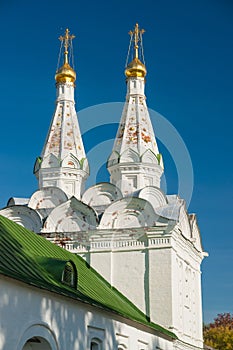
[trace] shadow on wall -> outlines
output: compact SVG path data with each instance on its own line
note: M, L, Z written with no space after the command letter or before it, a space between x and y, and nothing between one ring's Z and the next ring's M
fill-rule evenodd
M117 328L113 321L107 313L105 316L103 310L101 316L95 313L95 308L87 305L81 304L77 301L72 301L60 297L56 298L44 298L41 303L40 316L46 323L50 324L56 336L59 348L64 349L69 345L69 348L76 350L84 350L91 349L89 350L108 349L117 349L118 345L114 335L121 331L119 324L118 324Z
M156 341L152 344L149 344L150 335L146 336L148 344L147 347L143 341L139 344L137 339L144 338L143 333L140 333L140 326L133 334L131 327L115 320L121 320L117 316L112 319L112 314L76 300L56 294L10 278L1 275L0 302L0 350L16 349L17 350L50 350L67 349L67 347L74 350L95 350L95 345L99 343L98 350L103 349L118 349L118 345L126 349L130 347L137 347L141 350L147 350L153 345L153 349L159 346L164 350L165 346L160 346L160 340ZM29 265L22 253L22 247L17 240L12 237L8 240L6 236L0 232L0 248L1 254L0 265L1 271L12 269L11 275L17 277L17 273L22 273L22 267L26 277L36 278L40 281L40 276L34 275L38 270ZM91 349L91 342L93 341L93 349Z
M117 349L120 347L126 350L133 346L141 350L156 349L167 349L166 345L163 339L148 340L152 338L150 335L145 336L137 329L134 334L129 334L130 327L128 328L111 318L112 315L104 311L100 311L91 306L48 292L32 287L26 286L16 281L7 281L1 289L1 315L0 350L14 349L19 350L54 350L70 348L74 350L89 350ZM138 341L142 338L142 342Z

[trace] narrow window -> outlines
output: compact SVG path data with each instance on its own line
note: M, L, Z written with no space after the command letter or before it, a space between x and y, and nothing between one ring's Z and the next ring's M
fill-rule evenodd
M77 274L75 266L71 262L67 262L63 271L62 276L62 281L63 283L72 287L75 288L77 283Z
M96 338L95 338L91 340L90 350L102 350L102 345L101 347L102 341Z
M99 344L95 343L97 342L92 341L91 344L91 350L99 350Z

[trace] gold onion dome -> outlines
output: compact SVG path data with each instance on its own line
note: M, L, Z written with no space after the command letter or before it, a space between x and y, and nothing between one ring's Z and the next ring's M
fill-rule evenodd
M130 77L145 77L147 72L145 66L136 56L128 65L125 70L125 74L127 78Z
M76 79L76 73L72 67L67 63L69 62L65 62L63 66L59 68L57 72L56 71L55 79L57 83L63 83L70 82L74 83Z

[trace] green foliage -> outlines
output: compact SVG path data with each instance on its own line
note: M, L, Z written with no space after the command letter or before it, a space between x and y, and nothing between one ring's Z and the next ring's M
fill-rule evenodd
M232 350L233 348L233 314L228 313L224 313L222 314L218 314L213 323L211 323L208 325L204 327L204 340L205 344L219 350Z

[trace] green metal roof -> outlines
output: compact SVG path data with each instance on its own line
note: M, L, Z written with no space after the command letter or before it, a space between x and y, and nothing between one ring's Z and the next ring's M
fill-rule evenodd
M24 228L4 217L0 216L0 273L7 276L24 282L31 285L71 298L114 312L124 317L138 322L156 330L176 340L176 335L160 326L148 321L147 317L131 302L113 287L82 258L63 249L48 241L44 238ZM77 288L72 288L62 283L61 278L62 272L67 261L72 261L77 270L78 276Z

